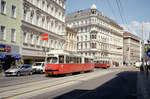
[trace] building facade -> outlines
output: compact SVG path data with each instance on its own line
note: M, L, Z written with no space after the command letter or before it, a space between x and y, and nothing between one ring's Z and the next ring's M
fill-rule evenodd
M91 56L102 61L108 61L112 64L111 65L119 66L118 65L122 66L123 62L123 31L122 33L123 28L121 27L115 22L109 18L105 16L100 12L96 9L96 5L92 5L91 9L83 10L78 11L67 15L66 19L66 23L78 32L77 37L77 42L78 40L77 47L79 53L87 56Z
M20 58L21 58L20 54L21 54L20 48L21 42L20 44L21 38L21 27L20 29L21 23L21 15L22 11L20 10L22 7L22 0L0 0L0 63L2 63L4 69L8 69L10 66L14 64L14 62Z
M63 36L65 31L65 6L66 0L23 0L23 10L22 27L21 25L22 31L22 52L23 58L25 63L33 63L33 61L43 61L45 57L45 52L49 51L52 49L63 49L64 47L65 40ZM43 33L47 33L49 35L49 39L47 40L42 40L42 35Z
M66 27L65 38L65 45L64 50L72 52L77 52L77 32L73 29L69 28L71 27Z
M128 32L124 32L124 45L123 49L124 57L124 64L129 65L131 65L138 61L138 63L141 59L140 60L141 49L142 49L140 45L141 42L139 37L136 36Z

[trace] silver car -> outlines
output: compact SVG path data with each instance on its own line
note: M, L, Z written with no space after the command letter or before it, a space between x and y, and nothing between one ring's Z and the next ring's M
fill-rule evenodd
M5 76L12 76L15 75L13 76L17 75L15 76L28 75L32 75L33 69L31 68L33 67L27 64L23 64L25 65L17 66L19 67L14 66L9 69L5 71Z

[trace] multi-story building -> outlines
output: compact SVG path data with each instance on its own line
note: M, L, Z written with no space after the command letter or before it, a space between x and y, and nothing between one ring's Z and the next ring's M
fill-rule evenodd
M65 39L65 43L64 50L72 52L77 52L77 32L73 29L69 27L66 27Z
M133 64L136 62L142 60L140 59L141 49L142 49L140 45L141 42L139 37L136 36L128 32L124 32L124 37L123 35L124 39L124 45L123 49L124 57L124 64L128 65L132 65Z
M23 0L23 12L22 28L22 51L23 58L26 64L27 63L32 63L32 62L37 60L40 61L44 60L45 56L45 51L49 51L52 49L63 49L65 40L63 36L65 31L65 6L66 0ZM42 39L42 34L45 33L49 34L49 39L44 41Z
M96 59L98 59L104 61L110 61L112 65L120 65L120 67L123 63L123 31L122 33L123 28L121 27L115 22L106 16L104 15L96 9L96 5L92 5L91 9L83 10L78 11L67 15L66 20L67 25L72 26L72 28L76 30L78 32L77 37L78 44L77 45L78 52L84 55L86 55L94 57Z
M9 67L15 63L15 60L21 58L20 55L21 54L20 52L21 30L20 25L21 27L21 15L22 11L20 10L22 7L22 0L0 0L0 63L2 63L4 69L8 69Z

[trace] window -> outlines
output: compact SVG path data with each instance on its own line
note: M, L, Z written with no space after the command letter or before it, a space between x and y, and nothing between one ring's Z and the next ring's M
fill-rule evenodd
M37 19L36 24L37 25L39 25L39 17L38 15L36 21Z
M28 33L24 32L24 42L27 43L27 34Z
M30 21L32 24L34 13L33 9L30 14Z
M42 18L42 27L44 27L44 24L45 18Z
M87 48L87 43L85 43L85 48Z
M96 48L96 43L91 43L91 48Z
M1 3L1 13L6 14L6 1L2 0Z
M16 30L15 29L11 29L11 41L14 42L16 41Z
M52 6L51 9L52 13L54 9Z
M16 6L12 5L12 7L11 16L15 18L16 16Z
M43 0L42 5L42 7L45 11L44 7L45 9L45 2Z
M23 17L25 21L26 19L27 11L28 10L24 9L24 12Z
M77 36L77 41L79 41L79 36Z
M40 39L39 41L39 36L36 36L37 45L39 45L40 41L39 43Z
M66 63L70 63L70 57L68 56L66 56Z
M81 42L81 49L83 49L83 44Z
M31 44L34 44L33 40L34 40L33 34L31 34L30 37Z
M5 30L6 32L5 28L6 30L5 26L1 26L0 29L0 40L6 40L6 33Z
M64 63L64 56L59 56L59 63Z

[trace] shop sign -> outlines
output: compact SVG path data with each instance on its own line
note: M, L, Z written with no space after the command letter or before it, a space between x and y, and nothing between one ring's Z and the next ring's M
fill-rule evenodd
M5 48L6 46L2 44L0 44L0 52L5 52Z
M11 46L6 46L6 49L5 47L6 52L10 53L11 51Z
M6 52L10 53L11 51L11 46L6 45L2 44L0 44L0 52Z

